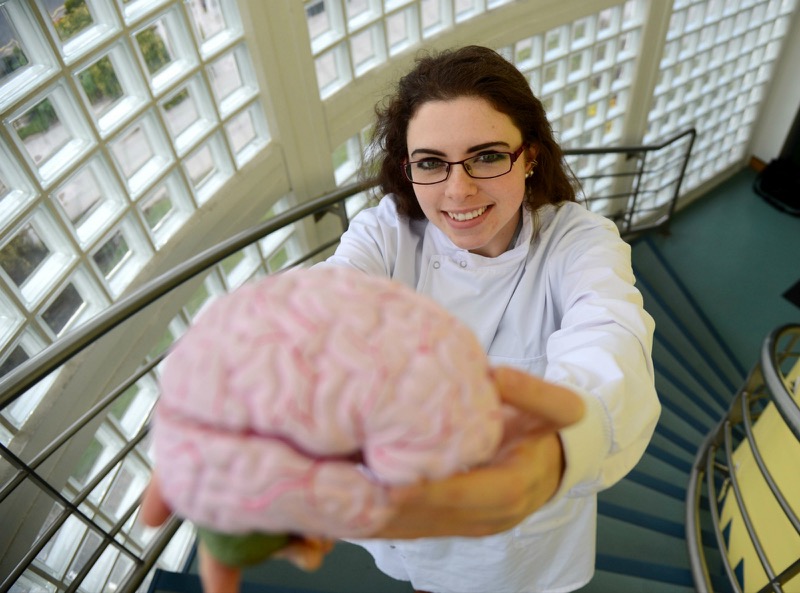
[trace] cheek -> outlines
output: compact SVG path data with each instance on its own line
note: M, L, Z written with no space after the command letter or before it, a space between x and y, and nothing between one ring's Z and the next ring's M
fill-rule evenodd
M427 214L429 209L434 209L437 199L437 192L430 186L426 187L422 186L415 189L415 195L419 204L423 211Z

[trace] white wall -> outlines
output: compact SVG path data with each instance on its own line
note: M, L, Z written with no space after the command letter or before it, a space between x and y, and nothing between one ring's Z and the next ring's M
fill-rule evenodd
M778 156L784 144L793 122L800 109L800 10L795 10L793 21L786 35L785 45L778 67L773 75L774 79L751 143L751 154L766 163Z

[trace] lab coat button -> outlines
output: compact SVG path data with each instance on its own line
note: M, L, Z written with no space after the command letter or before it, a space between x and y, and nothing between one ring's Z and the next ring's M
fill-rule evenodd
M465 261L460 261L459 264L462 268L466 268L467 264L467 262Z
M434 262L433 263L433 268L435 269L439 269L440 267L440 262L436 261Z

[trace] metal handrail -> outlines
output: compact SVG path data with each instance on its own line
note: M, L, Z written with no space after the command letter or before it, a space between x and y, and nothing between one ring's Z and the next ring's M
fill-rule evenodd
M715 482L717 477L724 478L723 487L732 489L739 515L767 580L758 593L783 593L783 585L800 573L800 557L777 574L756 531L752 516L744 502L742 491L746 487L737 477L733 459L733 429L742 427L744 436L740 444L747 444L752 452L755 463L776 502L797 534L800 534L800 520L764 463L752 425L751 407L765 397L774 406L791 434L800 442L800 405L791 394L780 365L787 359L800 365L800 324L788 324L775 329L764 340L760 358L731 404L728 413L709 434L696 455L686 492L686 538L693 580L698 593L709 593L713 591L712 581L701 540L702 525L700 507L704 484L709 505L711 526L716 539L724 572L731 589L737 593L742 591L744 584L739 582L732 567L720 522L719 503Z
M352 184L298 206L237 234L199 253L138 288L17 367L0 379L0 409L7 407L40 381L136 314L177 288L228 257L272 233L312 216L319 217L330 212L340 219L342 232L350 225L345 205L348 198L371 189L374 183L367 181ZM104 395L26 463L0 443L0 457L5 457L17 471L0 489L0 505L23 483L29 480L65 509L54 520L13 570L0 581L0 593L7 591L32 563L38 553L57 532L68 516L78 516L82 523L98 533L105 544L99 545L66 589L75 591L89 572L92 558L98 559L107 545L113 545L133 561L133 567L121 588L130 593L139 586L179 527L181 521L171 518L142 551L139 547L135 552L127 549L115 536L138 507L138 500L109 527L102 527L78 508L82 501L146 435L146 426L118 452L72 500L48 483L38 469L82 429L106 410L121 394L156 367L163 358L162 354L141 365L137 371ZM656 145L565 150L567 157L589 154L617 153L638 156L639 168L627 172L609 171L606 176L635 176L640 180L647 175L657 175L645 167L645 159L640 157L689 138L670 201L658 207L668 207L668 215L651 224L641 211L636 211L638 197L644 193L637 182L628 193L628 205L622 217L626 224L620 231L626 236L668 224L678 198L696 132L690 129ZM308 249L301 257L286 265L291 267L324 252L338 242L338 237ZM588 196L586 201L609 198ZM643 222L638 226L633 224L634 218Z

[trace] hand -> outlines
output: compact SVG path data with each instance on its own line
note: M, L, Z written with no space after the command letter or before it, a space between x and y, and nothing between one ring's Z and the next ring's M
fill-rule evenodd
M506 422L504 440L497 455L489 465L445 479L390 490L398 510L388 525L372 536L378 538L407 539L446 536L485 536L510 529L546 503L558 489L565 466L563 451L557 431L580 420L584 413L584 405L579 396L566 388L551 384L526 373L507 367L493 370L495 383L504 402L513 408Z
M204 593L233 593L240 589L242 568L226 565L215 558L201 541L198 548L199 572ZM275 553L272 557L285 559L303 570L312 571L320 567L325 556L334 547L334 541L326 538L304 537L293 537L287 546ZM172 513L161 494L157 472L154 473L144 493L141 510L141 519L147 526L156 527L164 523Z

